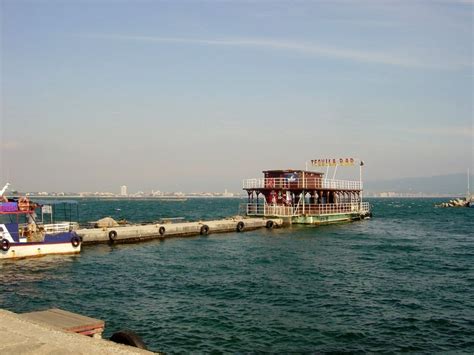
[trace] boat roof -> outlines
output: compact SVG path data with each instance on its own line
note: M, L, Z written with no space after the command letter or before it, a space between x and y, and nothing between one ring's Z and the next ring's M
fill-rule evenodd
M42 205L49 205L68 204L78 204L78 200L60 199L46 199L36 198L31 196L27 196L28 200L31 202L36 203ZM8 196L9 202L17 202L20 198L22 196Z
M301 172L308 173L314 173L322 175L325 173L314 171L303 170L293 169L286 169L280 170L276 169L274 170L266 170L262 172L264 173L271 172L288 173L303 173Z
M72 200L29 200L30 204L29 206L34 208L23 209L19 208L17 200L11 200L7 202L0 202L0 215L10 215L14 214L19 215L23 214L25 215L34 213L36 208L46 205L50 205L59 206L63 209L67 209L67 208L71 209L72 205L78 205L78 201Z

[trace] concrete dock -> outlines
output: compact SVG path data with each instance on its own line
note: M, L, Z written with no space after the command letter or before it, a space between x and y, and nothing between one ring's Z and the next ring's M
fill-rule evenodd
M28 320L41 323L45 323L68 332L72 332L96 338L101 338L105 327L105 322L102 320L89 317L56 308L51 309L20 314L22 318Z
M220 220L192 222L171 223L136 225L123 225L110 227L79 229L75 232L82 238L83 244L112 243L129 243L154 239L162 239L174 237L183 237L201 235L207 235L215 233L242 232L263 228L269 229L282 226L284 220L276 218L269 219L255 218L234 217Z
M153 354L152 352L129 346L119 344L109 341L90 337L71 332L65 332L59 328L29 319L27 319L18 314L0 309L0 354L86 354L148 354Z

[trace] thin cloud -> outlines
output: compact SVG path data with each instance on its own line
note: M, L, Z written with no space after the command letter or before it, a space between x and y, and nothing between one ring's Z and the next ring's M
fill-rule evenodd
M13 141L5 141L0 143L0 149L6 151L13 151L17 150L20 146L21 145L17 142Z
M474 0L437 0L436 2L440 3L451 4L455 4L470 5L474 5Z
M473 127L453 126L447 127L435 127L413 128L406 130L411 133L428 135L430 136L447 137L470 138L474 138L474 131Z
M175 37L142 36L120 35L94 34L85 36L91 38L132 41L147 42L185 44L213 46L251 47L252 48L277 50L286 51L322 57L334 58L348 60L365 63L371 63L407 67L411 67L441 69L452 69L461 66L472 65L460 63L448 66L435 64L416 58L409 58L389 53L365 51L338 48L320 45L314 43L306 42L282 40L260 39L198 39Z

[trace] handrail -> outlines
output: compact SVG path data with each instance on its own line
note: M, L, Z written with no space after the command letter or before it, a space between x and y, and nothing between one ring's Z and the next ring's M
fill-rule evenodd
M367 202L351 202L353 203L329 204L305 204L304 213L299 205L286 206L282 205L274 205L250 203L246 206L247 215L254 216L264 216L287 217L306 215L322 215L342 213L370 213L370 204Z
M358 181L327 179L317 178L312 177L306 178L302 179L296 179L290 180L287 178L256 178L243 180L243 189L305 189L312 190L316 189L361 190L363 189L363 182Z
M61 222L63 223L45 224L43 226L45 232L64 232L78 229L79 227L78 223L76 222Z

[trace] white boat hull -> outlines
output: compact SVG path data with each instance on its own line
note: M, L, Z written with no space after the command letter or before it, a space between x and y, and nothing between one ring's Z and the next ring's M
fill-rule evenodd
M72 254L79 253L81 249L81 243L77 246L73 246L71 242L65 242L61 243L30 243L14 244L10 246L9 250L4 251L0 249L0 259L12 259L16 258L37 257L46 255L57 254Z

